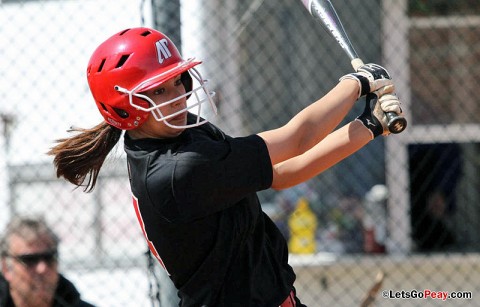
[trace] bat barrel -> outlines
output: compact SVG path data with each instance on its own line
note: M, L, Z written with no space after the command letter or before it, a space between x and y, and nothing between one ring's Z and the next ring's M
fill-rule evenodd
M358 58L357 52L355 50L346 32L340 19L337 14L335 9L332 4L329 0L301 0L314 19L317 19L327 32L331 34L351 60Z

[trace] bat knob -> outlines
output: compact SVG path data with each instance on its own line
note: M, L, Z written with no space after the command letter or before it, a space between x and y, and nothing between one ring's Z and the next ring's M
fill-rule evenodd
M388 130L389 128L390 133L395 134L401 133L406 128L407 124L407 122L405 118L397 115L395 112L387 112L386 115L388 120L387 124Z

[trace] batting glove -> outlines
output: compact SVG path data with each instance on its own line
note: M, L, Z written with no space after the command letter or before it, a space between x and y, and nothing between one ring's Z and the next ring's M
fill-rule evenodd
M340 78L340 81L347 79L352 79L358 82L360 88L358 98L359 98L369 93L376 91L381 88L393 84L390 76L387 70L381 66L377 64L365 64L358 69L356 73L350 73Z
M391 93L386 94L382 96L377 96L378 91L375 93L369 93L366 97L366 102L364 110L362 114L355 119L360 121L365 127L369 129L372 135L372 139L380 135L384 135L385 136L391 134L387 126L388 120L385 113L388 112L394 112L398 115L402 115L402 110L400 106L400 102L398 98L395 94Z

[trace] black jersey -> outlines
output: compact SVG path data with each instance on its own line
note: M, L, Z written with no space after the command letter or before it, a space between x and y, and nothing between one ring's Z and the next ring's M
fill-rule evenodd
M134 140L125 135L125 149L128 159L131 187L138 218L152 252L164 267L178 290L182 306L279 306L293 288L295 275L288 263L288 253L286 241L276 226L262 211L256 192L270 187L272 182L272 168L266 144L258 135L234 138L223 134L219 129L209 123L198 127L186 129L180 136L170 139L146 139Z

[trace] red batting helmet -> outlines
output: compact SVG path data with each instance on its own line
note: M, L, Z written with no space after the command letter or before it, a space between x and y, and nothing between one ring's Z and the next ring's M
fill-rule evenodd
M207 121L199 117L200 105L207 101L216 114L216 109L212 99L214 92L209 92L206 86L207 81L202 79L201 75L194 67L202 62L192 59L184 60L171 40L161 32L147 28L131 28L120 32L110 37L96 49L90 59L87 70L87 77L89 86L99 111L107 123L123 130L133 129L141 125L148 117L151 112L157 121L164 121L167 125L177 128L186 128L202 124ZM186 91L185 94L157 106L149 97L140 94L180 74ZM188 105L185 109L169 116L164 117L159 108L185 97L189 98L193 93L197 102ZM174 126L167 123L169 118L192 109L197 108L197 121L193 124L182 126ZM193 90L192 74L200 84ZM204 97L200 98L197 92L199 90Z

